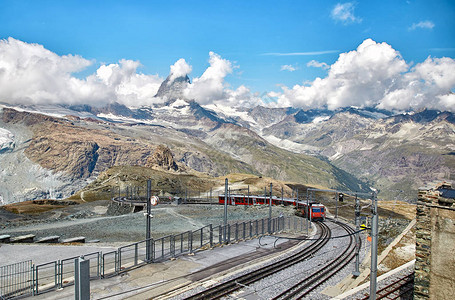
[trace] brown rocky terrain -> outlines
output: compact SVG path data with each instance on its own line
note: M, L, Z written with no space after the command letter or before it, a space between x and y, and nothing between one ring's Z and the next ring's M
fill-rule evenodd
M86 178L91 176L93 172L99 173L115 165L137 166L146 166L177 171L178 167L169 148L163 145L156 146L145 140L128 138L114 133L108 130L84 128L76 125L72 121L26 112L18 112L11 109L5 109L3 113L3 121L14 123L21 122L30 126L34 134L25 152L28 158L43 167L58 172L64 172L76 178Z

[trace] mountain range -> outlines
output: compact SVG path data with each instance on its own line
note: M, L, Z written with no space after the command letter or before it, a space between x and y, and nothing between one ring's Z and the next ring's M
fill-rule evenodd
M273 108L258 106L251 108L201 104L185 97L184 90L189 81L188 77L180 77L172 80L169 76L162 84L156 96L163 100L159 103L132 109L116 102L103 107L87 105L54 105L0 106L0 198L6 203L45 197L64 198L83 188L105 170L119 165L157 168L167 172L184 174L201 172L215 177L237 172L268 176L275 179L340 190L366 191L376 187L380 197L412 200L417 197L417 188L430 180L454 180L455 160L455 117L453 113L428 110L411 113L394 113L382 110L350 107L333 111L322 109L305 110L294 108Z

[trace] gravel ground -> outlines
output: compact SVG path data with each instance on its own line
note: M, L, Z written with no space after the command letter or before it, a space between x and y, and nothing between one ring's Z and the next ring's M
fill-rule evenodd
M411 266L402 270L401 271L378 282L377 286L377 290L379 290L383 288L397 280L414 272L414 265ZM369 295L369 287L357 292L357 293L343 299L349 300L360 299L361 299Z
M101 213L105 211L102 206L92 204L73 209L70 213L54 211L52 216L43 219L16 223L1 229L0 234L8 234L12 237L27 234L36 234L36 239L47 236L57 235L64 239L79 236L85 236L87 240L98 240L102 243L113 245L131 243L145 239L146 218L142 212L116 216L107 216ZM176 234L191 230L195 230L210 224L217 225L222 224L224 207L220 205L160 205L152 209L153 218L151 223L152 229L152 237L157 238L171 234ZM228 211L228 218L230 222L258 219L268 217L268 207L260 206L249 207L229 206ZM282 213L293 214L293 209L288 207L273 207L272 216L278 216Z

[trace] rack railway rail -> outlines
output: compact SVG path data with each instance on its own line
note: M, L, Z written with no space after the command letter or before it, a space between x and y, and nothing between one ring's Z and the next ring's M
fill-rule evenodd
M349 244L344 250L344 251L328 264L320 268L315 272L303 279L293 286L289 288L273 298L274 299L299 299L305 297L319 286L329 279L335 274L341 270L350 262L355 258L355 244L353 235L356 231L348 225L331 219L331 221L345 229L348 234L350 239Z
M411 299L412 297L414 285L414 272L410 274L400 278L376 292L376 299ZM361 299L364 300L369 299L369 295Z
M312 243L294 255L279 261L263 267L250 273L236 277L225 282L212 287L194 295L190 296L184 299L218 299L228 295L242 288L293 265L304 261L313 255L326 245L331 237L331 229L324 222L316 222L320 229L319 237ZM354 230L349 225L330 219L330 221L342 227L348 234L350 238L349 244L342 253L333 261L316 272L307 277L294 286L274 298L275 299L292 299L304 297L328 279L334 274L344 268L350 262L354 259L355 242L353 236Z
M187 299L218 299L231 293L245 286L250 284L297 263L303 261L311 256L324 246L327 242L331 235L330 227L323 223L317 223L320 228L320 234L318 240L304 248L296 254L278 262L276 262L244 275L234 278L223 283L210 288L204 291L186 298Z

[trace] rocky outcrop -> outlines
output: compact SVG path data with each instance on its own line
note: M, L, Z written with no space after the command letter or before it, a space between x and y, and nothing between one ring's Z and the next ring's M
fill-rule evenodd
M44 168L59 172L63 172L75 178L88 178L116 165L157 167L161 169L177 171L179 169L170 149L164 145L156 146L144 140L125 137L107 130L93 129L75 125L72 122L32 113L9 110L2 118L8 122L29 124L34 134L25 151L26 156L32 161Z
M163 145L159 145L151 156L148 157L146 165L148 167L157 167L165 170L169 170L176 171L179 169L177 164L174 159L174 157L171 151L167 146Z

